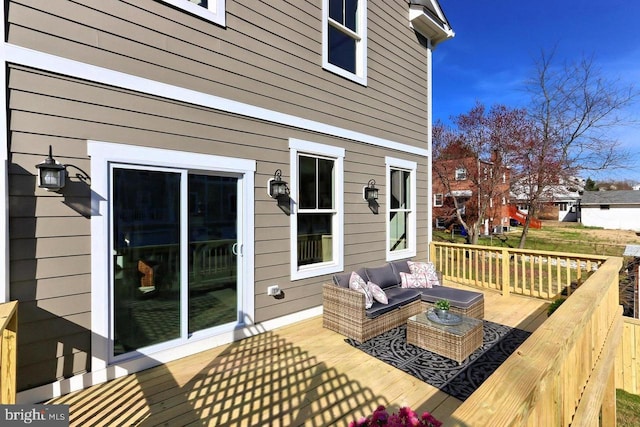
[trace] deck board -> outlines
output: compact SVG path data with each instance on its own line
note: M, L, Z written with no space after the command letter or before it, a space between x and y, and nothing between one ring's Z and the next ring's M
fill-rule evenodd
M310 426L347 425L349 421L370 413L380 404L396 409L407 405L419 412L428 410L444 422L462 402L431 386L346 344L343 336L322 328L322 317L316 317L204 352L54 399L47 403L70 405L70 425L147 426L161 425L166 426L203 425L220 426L287 426L306 425ZM546 319L546 305L544 301L515 296L504 297L489 290L485 295L485 319L506 325L532 331Z

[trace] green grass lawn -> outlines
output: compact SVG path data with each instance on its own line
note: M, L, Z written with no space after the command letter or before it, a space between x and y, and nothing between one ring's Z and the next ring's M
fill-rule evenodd
M635 427L640 426L640 396L628 393L622 390L616 390L617 404L617 425L620 427Z
M543 229L530 229L527 236L525 249L560 252L615 256L622 256L624 249L624 245L592 237L584 231L591 228L574 225L566 227L558 227L548 228L543 225ZM481 236L478 241L479 245L498 247L518 248L522 227L514 227L512 231L499 235L485 237ZM444 241L454 243L465 243L465 237L442 230L434 230L434 241Z

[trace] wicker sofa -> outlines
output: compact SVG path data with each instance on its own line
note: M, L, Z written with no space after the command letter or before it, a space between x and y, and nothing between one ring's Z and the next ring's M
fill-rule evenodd
M333 275L333 282L323 285L323 326L357 341L364 342L388 330L406 323L407 318L426 310L440 299L449 299L452 312L480 319L484 318L484 297L482 293L443 286L435 286L431 288L400 288L401 279L400 272L410 272L406 259L387 263L382 266L370 268L362 268L356 271L363 279L377 284L384 290L389 301L387 305L376 301L371 308L365 309L365 297L363 293L349 288L349 278L352 272Z

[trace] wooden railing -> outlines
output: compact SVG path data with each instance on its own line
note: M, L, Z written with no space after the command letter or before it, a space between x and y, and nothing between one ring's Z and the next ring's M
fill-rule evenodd
M490 247L483 246L432 242L431 247L431 259L442 274L444 279L454 280L455 282L482 288L498 290L505 295L512 293L546 299L555 299L563 293L569 295L604 263L607 258L603 256Z
M16 390L17 336L18 330L17 311L18 301L13 301L8 303L0 304L0 400L0 404L15 404L16 398Z
M616 357L616 388L621 389L633 394L640 394L640 320L627 317L623 317L623 323L622 342L618 349Z
M616 354L622 331L622 309L619 303L618 273L622 265L622 258L612 258L599 265L598 269L474 392L452 415L453 425L468 426L531 426L536 425L555 426L616 425L615 366Z

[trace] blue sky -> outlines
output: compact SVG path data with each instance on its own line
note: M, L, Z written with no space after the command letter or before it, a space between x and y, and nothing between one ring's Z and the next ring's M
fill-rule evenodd
M557 63L578 60L583 56L592 56L602 75L609 79L619 79L627 85L633 84L640 90L640 0L610 0L606 2L591 0L549 0L529 1L507 0L440 0L440 4L456 34L454 38L436 47L433 56L433 119L448 122L450 117L468 112L478 100L488 106L498 103L514 106L526 106L527 96L523 91L523 81L534 71L534 63L541 51L550 52L555 46ZM614 131L618 140L639 159L632 170L606 172L599 175L591 174L594 179L614 178L640 181L640 126L636 124L619 128ZM640 122L640 98L625 114Z

